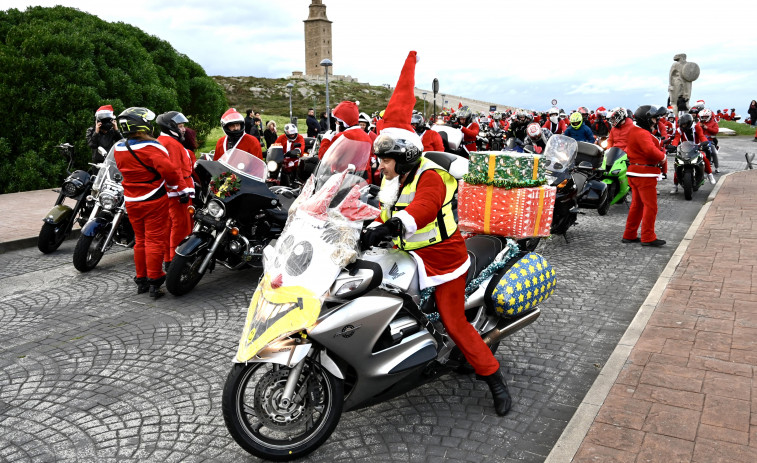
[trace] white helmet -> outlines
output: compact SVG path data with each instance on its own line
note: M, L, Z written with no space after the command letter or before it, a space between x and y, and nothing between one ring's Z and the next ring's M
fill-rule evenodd
M298 129L296 125L291 123L284 125L284 132L286 136L289 140L294 140L297 138L298 134Z

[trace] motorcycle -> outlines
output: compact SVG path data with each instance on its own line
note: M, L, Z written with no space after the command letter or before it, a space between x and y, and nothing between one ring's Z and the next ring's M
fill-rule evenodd
M627 177L628 158L626 153L618 147L613 147L605 151L602 164L600 168L602 172L602 181L607 185L609 202L607 208L611 205L615 204L625 199L630 189ZM603 215L600 210L600 215Z
M504 132L499 125L489 128L483 135L483 137L479 136L482 148L478 149L481 151L487 150L488 151L501 151L505 148Z
M301 153L299 143L293 143L293 149L284 154L282 145L274 144L268 148L266 156L268 175L265 182L270 185L278 185L288 187L298 187L301 183L298 176Z
M685 141L680 144L677 149L675 159L675 168L676 176L684 191L684 196L686 200L692 200L693 192L698 190L705 181L704 162L699 146L695 142Z
M217 261L229 269L238 269L259 265L262 251L269 241L279 235L286 220L287 212L280 207L283 199L270 190L266 184L266 163L254 155L239 149L233 149L224 153L217 161L207 160L197 160L195 171L201 180L202 188L203 206L198 209L190 205L189 212L194 215L195 226L191 234L183 239L176 250L176 254L166 274L166 287L171 294L178 296L188 293L199 283L206 271L214 269Z
M304 457L326 441L337 425L342 413L387 400L432 380L463 364L464 358L446 334L431 297L425 298L420 288L416 259L398 249L374 248L360 255L358 245L362 223L377 216L380 210L363 203L369 186L355 168L368 161L370 145L345 139L346 143L326 153L315 175L309 179L290 212L290 218L281 237L264 251L264 273L252 298L234 362L225 383L222 398L223 415L228 432L244 450L262 459L289 460ZM541 296L522 310L495 305L496 295L506 291L497 284L541 257L531 253L522 260L515 244L496 237L479 235L466 240L473 267L469 272L469 280L494 263L501 268L471 287L465 306L468 319L494 352L502 339L535 321L542 311L538 306L554 289L554 271L541 264Z
M610 200L607 189L609 187L602 181L603 177L603 172L600 168L604 159L604 153L600 146L591 143L583 142L577 142L577 154L575 163L579 164L574 168L573 175L578 193L577 197L578 207L588 209L597 209L599 215L606 215L609 210Z
M73 263L75 268L81 272L87 272L95 268L103 256L114 244L125 247L133 247L135 242L134 233L126 212L123 188L121 184L123 177L116 166L114 145L107 154L103 162L94 166L99 168L91 192L87 199L94 204L88 220L82 229L73 254Z
M566 234L569 228L577 223L578 207L578 190L572 174L574 167L577 151L577 143L574 139L561 135L553 135L548 141L543 154L547 171L547 181L548 185L556 187L556 194L555 207L553 213L553 221L550 230L552 234L561 235L567 240Z
M63 156L69 160L66 171L68 175L59 191L59 195L53 207L46 215L39 233L37 245L39 250L46 254L57 250L76 224L83 226L86 222L86 218L90 213L93 206L92 202L87 199L93 183L94 176L82 170L70 171L73 161L73 145L66 143L57 146ZM75 202L73 207L63 203L68 197Z

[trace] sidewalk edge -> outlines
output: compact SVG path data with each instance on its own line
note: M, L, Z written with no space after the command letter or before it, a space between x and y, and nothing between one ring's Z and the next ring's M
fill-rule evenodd
M0 242L0 255L11 251L23 249L37 246L38 236L28 237L4 242ZM78 239L81 229L78 228L71 231L64 241Z
M647 297L616 347L608 359L597 378L579 406L550 453L544 463L560 463L572 461L609 392L626 362L631 352L660 300L662 295L694 236L701 225L712 203L727 178L737 171L723 175L718 181L678 246Z

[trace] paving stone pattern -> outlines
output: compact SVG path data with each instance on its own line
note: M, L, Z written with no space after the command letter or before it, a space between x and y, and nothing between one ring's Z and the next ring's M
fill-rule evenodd
M32 248L0 254L0 411L0 461L255 461L228 436L221 413L221 394L259 271L231 271L221 268L204 278L194 292L179 299L169 295L156 301L135 293L130 250L107 255L96 270L80 275L69 262L75 241L66 241L58 252L45 256ZM506 418L495 415L487 387L470 376L448 375L386 403L345 414L333 435L308 461L543 461L593 382L712 188L706 184L691 202L667 194L671 181L662 183L657 233L671 244L659 249L620 244L627 208L617 204L605 218L589 210L568 234L569 243L558 237L545 243L541 251L558 271L558 291L543 306L543 315L537 322L503 341L497 353L516 402Z

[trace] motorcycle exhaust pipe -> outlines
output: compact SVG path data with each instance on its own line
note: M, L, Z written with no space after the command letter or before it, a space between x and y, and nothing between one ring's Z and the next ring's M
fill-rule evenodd
M491 346L506 337L514 333L527 326L537 319L538 319L541 313L540 308L536 308L534 311L515 321L509 324L505 324L502 328L498 325L483 336L483 341L487 346ZM508 323L504 320L499 323Z

